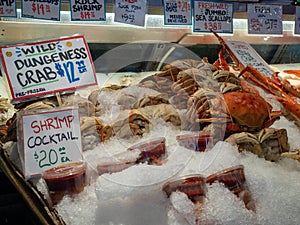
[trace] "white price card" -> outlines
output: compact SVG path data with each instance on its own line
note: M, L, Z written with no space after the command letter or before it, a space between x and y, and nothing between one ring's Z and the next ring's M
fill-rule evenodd
M140 26L144 26L145 24L145 16L147 8L147 0L115 0L115 5L114 9L115 11L115 16L114 21L128 24Z
M3 46L0 48L1 52L1 57L8 80L13 101L25 100L34 97L42 97L64 91L73 90L79 88L97 84L96 75L94 67L86 41L82 35L66 37L63 38L38 42L8 46Z
M50 20L59 21L60 19L60 12L61 0L46 0L48 1L42 0L22 0L22 17L29 18L39 19Z
M239 61L243 66L251 66L262 73L267 76L272 76L274 72L268 65L264 60L252 47L252 46L247 43L243 42L235 41L225 41L227 45Z
M233 3L216 2L206 1L202 1L194 0L194 15L193 32L211 32L211 30L220 33L233 33L233 7L234 9Z
M295 28L294 33L298 35L300 34L300 7L298 7L300 6L296 7L295 18Z
M76 21L105 21L106 19L106 7L105 0L70 0L70 2L71 20Z
M251 34L282 34L283 27L282 26L282 6L280 5L274 5L254 4L247 4L248 18L248 33Z
M164 3L164 24L167 25L191 25L192 23L191 4L191 0L165 0Z
M16 0L1 0L0 3L0 17L17 17L17 8L16 4L17 6Z
M24 159L23 168L25 178L42 174L42 172L49 168L71 162L77 162L82 161L82 146L78 108L70 108L66 109L58 109L51 111L45 111L20 115L21 120L22 140L22 146L19 152L23 152Z

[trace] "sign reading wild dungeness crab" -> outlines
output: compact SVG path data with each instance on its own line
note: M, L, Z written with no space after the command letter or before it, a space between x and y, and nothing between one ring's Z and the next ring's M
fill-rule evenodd
M97 84L94 67L87 44L83 36L78 35L52 40L42 41L33 43L21 44L1 47L1 58L7 75L12 97L12 101L17 101L41 96L50 95L54 93L66 91L93 85Z

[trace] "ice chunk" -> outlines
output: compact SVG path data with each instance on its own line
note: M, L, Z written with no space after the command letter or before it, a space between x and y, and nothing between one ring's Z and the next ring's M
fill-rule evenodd
M103 201L99 201L97 210L96 215L96 225L118 225L120 224L125 225L141 225L139 224L148 225L160 224L162 225L167 224L167 207L166 207L168 203L163 193L156 190L149 190L142 193L132 193L128 196L124 197L118 197L110 199Z
M175 224L186 225L184 224L190 225L195 224L196 218L195 210L195 206L193 202L187 197L187 195L182 192L177 191L172 193L170 197L170 201L171 205L169 206L168 217L168 224Z
M66 223L66 224L71 225L80 225L85 224L94 225L96 220L95 217L98 201L94 193L95 187L92 185L89 186L85 187L84 191L80 193L76 196L65 196L62 200L57 206L56 204L56 208Z
M212 185L208 185L207 198L206 204L204 209L208 221L213 224L226 224L230 225L232 224L236 225L253 224L253 225L258 224L255 216L253 212L246 209L242 200L241 200L224 186L223 184L217 183L213 183Z

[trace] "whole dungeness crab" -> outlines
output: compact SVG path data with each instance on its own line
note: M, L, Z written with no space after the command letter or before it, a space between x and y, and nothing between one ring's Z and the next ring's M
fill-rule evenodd
M277 119L282 115L281 111L272 111L272 106L259 95L255 93L244 91L244 90L228 92L223 94L207 89L201 88L189 99L189 109L186 114L191 123L198 123L202 124L209 123L221 123L226 124L225 132L229 134L237 132L246 131L251 132L258 131L265 127L269 127Z

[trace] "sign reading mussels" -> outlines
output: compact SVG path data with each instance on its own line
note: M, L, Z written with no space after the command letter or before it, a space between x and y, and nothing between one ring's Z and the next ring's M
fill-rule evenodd
M58 109L51 111L44 112L44 111L32 114L25 114L21 115L22 139L22 149L24 157L24 174L27 178L32 176L41 174L43 171L52 167L66 163L74 162L78 162L82 160L82 149L80 127L78 108L66 108L64 109Z
M72 36L72 37L26 44L21 44L10 46L5 46L1 48L1 54L2 60L9 83L13 101L28 99L32 97L43 97L47 94L51 94L97 84L96 79L95 72L89 50L83 36Z
M165 0L164 3L164 23L167 25L188 25L192 24L191 5L191 0Z

